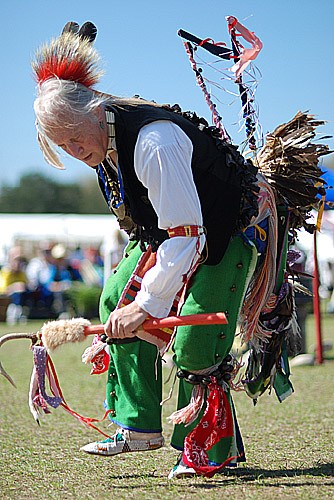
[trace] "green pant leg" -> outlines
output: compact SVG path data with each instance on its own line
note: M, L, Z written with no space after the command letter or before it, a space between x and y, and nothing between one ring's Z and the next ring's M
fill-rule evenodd
M257 252L254 245L237 236L231 242L221 262L215 266L199 266L192 280L182 311L183 315L196 313L222 311L226 312L228 319L228 325L219 325L188 327L178 328L174 346L175 360L178 367L190 371L197 371L205 369L217 364L230 352L234 339L239 312L247 286L255 268L257 257ZM222 463L230 454L234 441L231 437L222 440L208 452L210 460L217 463ZM178 449L183 449L184 437L198 424L198 418L194 423L186 427L182 424L175 426L171 445ZM179 383L179 389L178 408L183 408L189 403L193 386L181 379Z
M139 340L128 344L115 344L110 347L110 360L106 391L107 408L111 410L110 416L113 421L124 428L148 432L161 432L161 409L160 405L162 389L161 361L155 346L144 341ZM142 253L138 244L130 243L125 252L125 256L121 261L113 274L108 279L103 290L100 301L100 318L102 323L106 322L111 311L115 309L123 290L132 274Z
M162 428L161 421L162 379L161 360L157 348L153 345L142 340L128 344L113 345L110 349L111 361L109 366L107 386L107 405L111 412L111 420L118 425L127 429L146 432L161 432Z
M173 348L175 354L174 358L178 367L190 371L197 371L209 368L223 359L229 352L233 343L239 313L246 289L255 267L257 258L257 252L255 246L241 236L237 236L231 242L222 260L218 265L212 266L200 265L192 278L181 313L183 315L222 311L226 313L228 324L224 325L183 326L178 328Z

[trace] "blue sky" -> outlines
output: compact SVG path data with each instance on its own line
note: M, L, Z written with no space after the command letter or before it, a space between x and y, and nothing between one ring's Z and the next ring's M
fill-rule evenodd
M260 110L260 119L264 132L272 131L278 124L288 121L299 110L308 110L329 123L320 131L328 135L334 135L334 30L334 0L282 0L278 1L252 0L225 1L221 0L168 0L164 2L149 0L106 1L68 0L47 1L1 0L2 40L0 54L1 69L0 160L0 184L15 184L22 174L34 171L46 173L60 182L77 182L92 174L86 166L70 159L65 159L67 171L58 171L45 164L35 139L33 105L35 86L30 67L30 61L36 48L53 36L57 36L66 22L72 20L81 24L89 19L98 26L98 35L95 45L102 57L105 74L98 88L116 95L131 96L135 94L164 103L179 103L184 110L193 110L209 119L210 114L195 80L177 30L182 28L203 38L210 37L216 41L225 41L229 45L225 16L234 15L259 36L265 46L255 63L263 75L257 93L257 100ZM237 144L244 136L236 135L230 124L235 122L238 110L235 106L222 112L228 130ZM334 143L331 139L330 146L334 150Z

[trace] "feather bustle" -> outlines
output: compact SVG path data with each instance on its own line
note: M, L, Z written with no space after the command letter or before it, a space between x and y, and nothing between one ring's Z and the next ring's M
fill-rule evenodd
M278 126L274 131L267 136L266 143L257 155L257 163L260 170L270 184L275 190L278 202L288 206L291 212L290 223L292 233L303 227L308 231L314 231L315 226L306 222L310 216L310 211L314 208L318 209L320 202L319 196L325 193L325 181L320 177L324 174L319 165L319 158L330 153L328 146L324 144L312 142L317 135L316 131L317 127L324 125L325 121L315 119L313 115L303 112L298 112L293 119L286 123Z

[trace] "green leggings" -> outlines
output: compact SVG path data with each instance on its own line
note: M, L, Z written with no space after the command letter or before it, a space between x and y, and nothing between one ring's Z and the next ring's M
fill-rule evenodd
M178 328L173 349L175 362L178 367L190 371L197 371L208 368L219 363L229 352L233 343L238 315L248 283L256 265L257 253L255 247L240 236L236 236L231 242L221 262L215 266L200 265L192 277L181 313L183 315L207 312L224 311L228 318L228 325L195 326ZM110 351L111 356L107 384L107 407L112 410L112 420L124 428L148 432L161 432L161 363L156 347L144 341L139 341L131 343L111 346ZM101 297L100 308L101 321L105 323L111 311L115 308L121 293L132 273L141 254L139 246L131 242L124 257L115 272L106 283ZM215 446L209 454L211 461L222 463L230 453L233 439L229 438L226 442ZM194 426L176 425L172 439L172 446L182 450L184 438ZM180 379L179 388L178 409L188 405L191 394L192 386Z

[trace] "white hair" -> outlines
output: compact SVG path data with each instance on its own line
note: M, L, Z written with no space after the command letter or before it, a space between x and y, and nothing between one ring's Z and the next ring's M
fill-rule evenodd
M36 119L37 139L45 159L51 165L60 169L64 169L60 156L55 144L49 138L54 128L70 128L81 119L92 118L92 112L98 107L110 99L110 96L95 91L77 82L55 78L50 78L38 86L37 97L34 103L34 108Z
M37 139L45 159L49 164L59 169L64 169L57 147L49 138L55 128L73 128L80 120L89 119L93 119L92 112L101 105L108 104L137 106L143 104L147 104L156 107L162 106L154 102L149 102L140 98L128 98L118 97L96 91L89 88L79 83L69 80L63 80L55 77L47 80L38 86L37 97L34 103L34 108L36 119Z
M125 99L112 96L95 91L90 88L98 82L102 73L99 68L99 56L88 39L78 37L75 33L67 32L43 46L38 50L32 63L32 67L38 83L37 96L34 105L36 117L37 138L45 159L48 163L57 168L64 168L59 156L59 152L55 144L51 141L52 131L56 128L71 128L84 120L94 120L93 110L106 103L137 105L145 102L137 99ZM81 75L76 75L76 69L79 65ZM78 81L69 80L73 75L77 77Z

